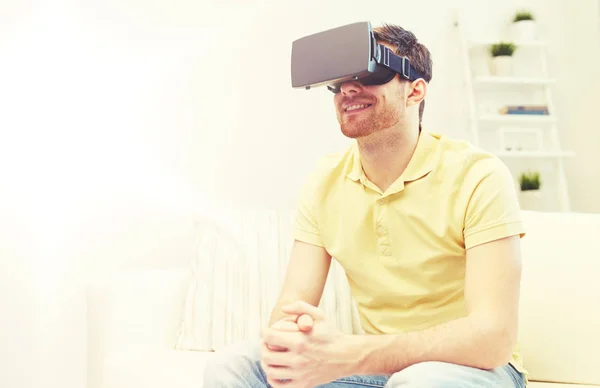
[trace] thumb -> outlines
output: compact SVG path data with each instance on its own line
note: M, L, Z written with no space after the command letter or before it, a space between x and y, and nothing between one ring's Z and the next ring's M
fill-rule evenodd
M276 329L281 331L285 331L292 332L297 330L297 323L293 320L286 319L282 319L271 326L271 328Z
M307 314L303 314L298 317L297 321L297 325L300 331L304 332L308 332L312 330L314 322L313 318L309 315Z
M303 301L297 301L297 302L290 304L282 306L282 311L287 314L300 316L304 314L309 315L313 321L322 320L325 318L323 312L318 308L310 304Z

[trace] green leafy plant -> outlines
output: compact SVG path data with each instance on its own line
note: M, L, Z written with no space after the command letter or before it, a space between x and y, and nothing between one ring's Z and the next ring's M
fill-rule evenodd
M502 56L512 56L515 51L517 47L514 43L506 42L498 42L500 43L492 44L490 48L490 52L493 57Z
M519 182L521 191L539 190L541 185L541 181L539 172L523 172L519 177Z
M520 11L516 13L514 17L513 22L525 21L530 20L535 20L531 12L527 11Z

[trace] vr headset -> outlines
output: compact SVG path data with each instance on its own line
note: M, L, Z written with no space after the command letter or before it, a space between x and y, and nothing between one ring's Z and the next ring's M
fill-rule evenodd
M350 80L358 81L364 85L382 85L392 80L397 73L404 79L412 81L425 77L413 67L407 57L400 57L387 47L376 42L370 22L358 22L317 33L295 40L292 45L291 68L292 87L309 89L315 87L326 85L331 92L338 93L342 84Z

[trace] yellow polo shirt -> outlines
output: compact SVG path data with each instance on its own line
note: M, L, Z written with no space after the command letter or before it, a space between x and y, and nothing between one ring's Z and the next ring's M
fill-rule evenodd
M466 248L511 235L525 235L512 174L498 158L467 143L437 134L422 132L413 156L403 174L384 193L368 179L362 169L356 143L340 154L325 157L318 164L302 190L295 220L295 239L326 248L345 270L354 298L357 303L363 329L371 334L417 331L465 316L464 291ZM517 345L511 362L518 370L525 372Z

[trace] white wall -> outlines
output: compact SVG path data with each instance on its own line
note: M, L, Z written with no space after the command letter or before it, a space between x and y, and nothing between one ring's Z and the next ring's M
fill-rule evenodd
M485 2L477 0L400 2L379 0L366 7L335 0L323 11L315 0L275 5L265 1L198 2L190 0L151 2L131 0L84 2L32 1L3 2L0 11L0 188L0 309L4 316L0 333L0 385L15 387L82 387L85 381L85 283L116 269L152 266L184 266L193 252L192 209L205 209L208 204L291 207L301 180L321 154L343 148L348 142L339 132L332 105L332 96L327 90L291 90L289 83L289 51L292 40L308 33L357 20L396 22L412 30L432 50L435 67L424 121L428 128L459 137L467 137L466 106L460 96L464 94L460 59L452 17L455 6L465 6L471 32L492 36L506 23L515 8L529 5L539 16L543 33L556 42L552 67L558 76L558 107L565 145L579 155L568 165L575 210L599 212L600 183L595 157L600 138L594 111L598 95L598 8L594 0L553 0Z
M561 15L552 34L560 44L556 51L556 71L559 75L556 89L557 101L562 127L561 137L566 148L576 151L576 157L567 164L567 174L574 211L579 211L600 213L600 169L596 167L599 161L598 152L600 145L600 123L598 119L598 99L600 91L600 75L597 70L600 66L599 19L598 1L590 0L574 2L561 1Z
M22 388L35 388L35 375L31 373L33 368L37 367L38 356L30 350L37 348L38 330L36 323L35 298L32 282L32 253L26 237L32 233L31 227L25 224L27 220L22 214L18 215L11 211L4 201L0 201L0 213L3 217L0 226L0 310L2 314L0 320L0 385L5 386L12 386Z

